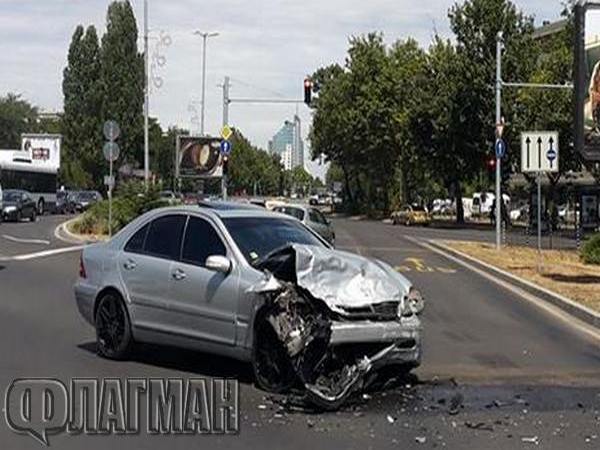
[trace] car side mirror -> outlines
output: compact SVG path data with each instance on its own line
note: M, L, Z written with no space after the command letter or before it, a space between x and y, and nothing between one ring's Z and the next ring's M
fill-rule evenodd
M211 255L206 259L205 266L207 269L225 274L228 274L231 270L232 263L227 257L219 255Z

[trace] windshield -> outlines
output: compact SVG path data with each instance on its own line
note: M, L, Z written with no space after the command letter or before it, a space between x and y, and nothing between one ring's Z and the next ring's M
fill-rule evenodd
M301 244L319 246L324 246L324 244L301 224L293 220L265 217L245 217L241 218L234 218L222 219L233 239L249 263L253 263L274 250L290 244Z
M303 210L298 208L292 207L281 206L274 209L277 213L278 212L294 217L299 220L303 220L304 216L304 212Z
M12 191L5 191L3 194L3 201L8 202L15 202L19 201L21 197L21 193L20 192Z

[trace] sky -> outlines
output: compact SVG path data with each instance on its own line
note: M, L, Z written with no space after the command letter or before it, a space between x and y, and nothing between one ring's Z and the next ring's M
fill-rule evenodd
M336 62L344 64L349 37L376 31L383 32L387 43L412 36L425 46L430 43L435 33L450 37L447 13L454 0L148 0L151 55L162 33L170 37L170 46L160 48L159 54L165 57L165 64L153 73L162 79L162 85L151 92L150 114L158 119L163 127L174 125L194 130L199 128L193 117L200 117L202 39L193 31L218 32L218 37L209 38L207 47L206 132L217 135L222 119L222 92L219 86L226 75L230 76L232 85L230 92L232 98L272 98L301 99L303 78L319 67ZM15 91L45 111L62 111L62 72L66 63L67 50L75 27L79 24L96 26L100 34L104 33L106 11L110 0L0 0L0 95ZM310 112L305 105L257 105L232 103L230 107L230 123L238 128L256 145L266 149L269 140L281 126L297 112L303 121L303 135L307 136L310 124ZM557 19L562 8L560 0L523 0L515 2L523 11L534 16L537 23ZM143 29L143 0L132 0L139 28ZM323 175L323 168L311 162L307 169L316 174Z

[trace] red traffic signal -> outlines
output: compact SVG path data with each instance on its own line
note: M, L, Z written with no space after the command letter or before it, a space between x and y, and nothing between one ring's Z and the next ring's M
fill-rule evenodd
M312 96L312 91L313 85L312 81L308 78L305 78L304 83L304 103L308 105L310 105Z
M496 165L496 158L494 157L490 157L487 161L487 166L489 170L491 170L495 169Z

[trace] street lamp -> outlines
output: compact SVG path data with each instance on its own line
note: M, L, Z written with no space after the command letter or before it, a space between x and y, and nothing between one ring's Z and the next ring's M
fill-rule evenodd
M220 34L217 32L205 32L195 31L194 34L203 37L203 46L202 69L202 88L201 111L201 122L200 126L201 130L201 135L204 135L205 111L205 97L206 75L206 51L207 39L210 37L215 37Z

